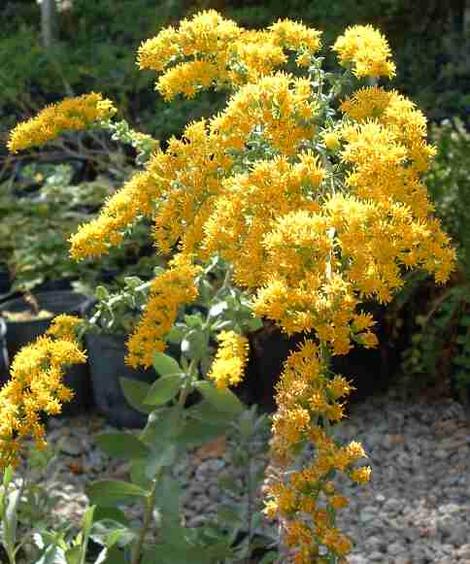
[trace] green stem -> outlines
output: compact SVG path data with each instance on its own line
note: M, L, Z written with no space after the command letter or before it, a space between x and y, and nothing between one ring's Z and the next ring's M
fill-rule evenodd
M141 559L142 551L147 531L151 523L153 509L155 505L157 486L162 472L162 468L160 468L153 479L152 483L152 487L146 499L143 523L136 542L133 548L131 558L131 564L139 564ZM184 385L181 389L176 407L179 413L183 410L185 402L191 390L191 386L186 381ZM188 372L191 374L197 364L195 360L192 360L190 364Z
M143 523L136 542L133 548L131 558L131 564L139 564L141 560L142 552L146 534L151 522L153 509L155 505L156 491L161 471L159 471L152 482L152 487L146 500Z

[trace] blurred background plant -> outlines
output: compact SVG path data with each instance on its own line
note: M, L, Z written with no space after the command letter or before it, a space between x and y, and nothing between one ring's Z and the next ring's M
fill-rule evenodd
M15 182L6 181L1 185L0 202L0 262L11 274L13 291L27 291L35 289L60 289L71 285L75 281L80 280L80 289L93 289L100 280L108 281L118 275L124 276L136 269L142 274L151 273L151 268L146 266L145 254L148 250L147 231L142 225L137 225L128 244L118 252L113 252L98 269L89 261L78 263L68 257L68 238L81 223L88 220L114 190L113 184L109 177L100 174L92 181L83 181L75 184L73 178L75 171L71 164L32 163L22 168L20 178Z

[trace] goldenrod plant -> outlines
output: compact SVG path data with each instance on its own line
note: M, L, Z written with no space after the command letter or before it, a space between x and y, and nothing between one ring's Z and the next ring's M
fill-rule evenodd
M349 503L339 490L335 477L343 473L358 485L368 482L371 470L360 442L341 444L332 437L331 426L343 418L351 383L330 371L331 356L347 354L353 346L375 347L374 317L363 308L366 300L387 304L403 285L406 271L422 270L445 283L454 265L454 251L434 214L422 177L436 152L426 141L426 119L409 99L379 84L396 73L389 44L379 31L369 26L350 26L332 47L340 65L334 72L323 68L321 32L290 20L280 20L264 30L246 30L214 11L205 11L163 30L139 46L138 66L157 72L156 90L169 102L177 96L191 98L208 88L225 89L230 94L225 108L217 115L188 124L180 138L171 137L165 149L155 149L146 163L104 206L97 218L81 227L71 239L71 253L77 260L100 256L123 241L129 227L141 216L151 217L156 252L171 257L167 269L151 282L147 306L128 343L128 362L133 366L150 366L155 357L160 378L145 402L152 405L174 402L184 408L188 392L195 386L209 402L223 396L222 405L234 405L226 387L240 382L247 355L243 324L215 325L219 347L205 381L200 381L201 357L196 355L188 365L184 353L180 367L160 357L182 307L198 299L204 265L219 256L228 266L229 282L243 291L253 315L274 321L286 334L298 336L301 344L286 361L276 387L277 410L272 419L270 463L266 478L266 515L280 524L279 562L343 562L353 542L336 527L335 514ZM112 104L95 94L61 103L12 131L10 150L24 149L76 127L96 127L114 111ZM146 497L148 518L158 496L162 462L144 485L119 492L121 497ZM149 426L171 437L168 420L155 416ZM298 454L310 444L312 457L300 467ZM140 562L141 536L133 547L132 563ZM207 326L194 320L195 335ZM110 483L107 501L117 495Z

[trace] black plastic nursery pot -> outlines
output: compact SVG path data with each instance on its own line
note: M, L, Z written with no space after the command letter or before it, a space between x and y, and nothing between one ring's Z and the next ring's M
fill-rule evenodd
M101 414L105 416L109 423L116 427L139 428L145 425L147 417L143 414L130 407L121 389L120 378L127 378L152 383L155 379L155 373L151 370L135 370L125 364L126 346L126 337L117 335L105 334L87 334L86 339L94 403Z
M36 286L35 290L39 293L47 292L70 291L72 292L72 283L74 279L70 277L66 278L56 279L46 280L37 286Z
M0 296L4 295L9 293L11 288L11 281L10 274L8 269L4 264L0 264Z
M377 322L375 332L379 339L379 347L372 349L367 349L357 346L345 355L332 357L332 368L334 373L340 374L352 382L354 389L349 399L352 401L361 400L387 388L392 381L392 376L398 372L400 357L400 352L390 342L385 315L385 307L369 307L368 311L372 312ZM250 358L246 371L245 378L240 387L240 391L248 403L255 403L270 411L275 409L275 386L282 371L284 362L292 351L296 350L305 337L301 335L287 336L278 328L271 323L266 322L263 328L249 336L250 344Z
M54 316L61 313L75 314L81 316L85 314L93 303L93 299L85 295L70 291L36 293L34 297L40 310L44 310L54 315L39 319L17 320L4 319L6 330L6 346L10 362L21 347L29 343L42 334L47 330ZM69 415L85 411L90 405L91 396L89 372L87 364L71 366L65 374L64 382L74 391L74 399L63 407L63 413ZM3 311L18 313L31 311L31 307L24 297L8 300L0 304L0 316ZM7 371L2 371L1 380L4 384L8 377Z
M48 328L54 316L63 313L72 314L83 316L89 309L95 300L77 292L60 290L60 291L41 292L34 294L39 310L43 310L51 313L53 315L44 318L23 320L10 320L6 319L7 333L7 346L10 358L23 346L45 332ZM32 308L30 304L24 296L19 298L8 300L0 304L0 315L4 312L18 313L27 312L31 312Z

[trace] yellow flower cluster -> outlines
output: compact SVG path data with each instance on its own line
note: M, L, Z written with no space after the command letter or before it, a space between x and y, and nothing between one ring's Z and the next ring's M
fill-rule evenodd
M175 323L179 308L185 304L189 303L197 297L197 290L194 280L200 269L188 262L184 256L180 255L171 262L167 270L153 280L150 289L150 296L143 315L133 334L129 337L127 362L134 367L141 365L148 367L152 364L154 352L162 352L165 348L165 337Z
M233 331L222 331L218 336L219 347L208 376L215 384L217 388L225 388L239 384L242 380L245 366L248 359L248 341L245 336L240 335Z
M36 116L25 122L20 123L11 131L8 143L8 149L14 153L32 147L41 145L55 139L65 132L71 130L82 130L92 126L96 121L108 119L117 111L110 100L103 98L101 94L91 93L78 97L65 99L44 109Z
M45 444L45 431L41 417L42 413L53 415L60 413L62 404L71 400L73 392L62 383L66 365L84 363L87 359L75 339L76 329L80 319L65 315L56 317L45 336L39 337L35 342L22 348L14 358L10 372L10 379L0 391L0 468L4 468L11 464L16 464L24 441L31 436L34 440L37 448L42 449Z
M158 248L165 253L171 252L179 242L184 253L190 253L202 247L204 236L203 227L209 224L216 198L224 188L223 180L234 164L234 154L243 150L256 130L274 149L290 155L312 136L314 129L310 122L314 116L316 107L308 81L277 72L272 76L262 78L257 84L244 86L234 95L225 111L208 122L202 120L189 124L185 129L181 139L170 138L166 152L156 152L148 162L144 171L136 174L110 198L96 219L82 226L71 238L72 257L79 258L98 256L106 252L109 246L120 244L125 230L139 215L154 216L154 237ZM308 177L310 183L320 183L323 174L317 158L306 151L291 173L291 189L301 190L300 184ZM269 179L271 165L268 161L264 167ZM284 167L291 168L284 158ZM217 225L219 220L215 214Z
M138 63L140 68L164 72L157 81L156 88L168 101L178 94L191 98L200 90L213 86L222 87L231 87L254 81L280 67L288 63L288 52L297 53L296 61L299 66L308 66L311 58L320 46L320 33L301 24L287 20L280 20L265 30L259 31L244 29L231 20L226 20L214 10L208 10L182 21L177 29L170 27L163 30L154 38L144 41L138 50Z
M154 177L149 166L145 171L136 173L122 188L110 197L102 209L99 217L81 226L77 232L70 237L71 256L77 259L103 255L110 246L118 245L123 240L123 231L128 227L140 216L151 212L154 198L159 196L159 184Z
M211 129L221 136L228 149L235 150L242 150L253 133L258 132L275 150L288 154L295 154L299 146L313 135L314 129L313 123L317 110L317 105L312 95L312 89L308 79L304 78L295 78L291 75L280 72L271 75L262 77L255 84L248 84L240 88L229 101L226 109L211 121Z
M335 511L347 505L347 499L340 495L331 479L336 471L345 473L356 483L366 482L371 471L368 466L357 466L357 462L367 456L359 442L353 441L342 447L326 433L324 426L342 419L344 415L343 402L352 389L348 381L340 376L328 377L326 364L322 359L318 346L310 340L305 340L297 350L289 355L277 386L277 411L273 418L272 463L289 471L281 473L275 472L268 477L266 513L270 518L279 517L284 523L286 544L292 549L293 562L305 563L314 562L322 546L337 557L343 556L351 549L351 542L335 526L333 515ZM305 467L298 469L293 465L298 448L307 441L311 441L315 446L313 460Z
M352 71L358 78L369 77L377 77L384 76L390 78L395 75L395 65L391 59L391 51L388 43L385 37L377 30L370 25L358 25L347 28L344 34L338 37L332 49L338 54L340 64L347 67L352 67Z
M153 236L158 252L175 255L167 271L153 280L149 301L136 331L129 339L129 364L149 366L155 351L160 351L182 305L196 299L195 277L200 273L197 264L216 254L233 266L233 280L251 294L254 313L273 320L285 333L311 337L287 361L276 392L278 409L273 422L272 457L277 469L269 487L268 514L281 518L285 541L293 550L292 561L300 563L314 562L320 545L339 558L348 552L351 543L336 528L332 514L346 504L333 482L335 472L343 472L355 482L366 483L371 468L356 464L365 454L360 444L338 445L325 430L344 416L341 400L349 394L350 384L339 376L331 377L327 369L327 356L347 353L355 343L365 347L375 347L374 318L360 309L363 302L372 298L386 304L403 284L407 269L423 269L441 283L447 279L454 263L454 252L434 213L421 177L435 152L426 142L426 120L414 104L396 92L376 87L360 88L341 103L316 91L311 76L296 77L278 70L292 50L300 67L308 64L319 45L319 33L295 22L281 21L262 31L246 31L210 10L183 21L177 29L169 27L139 48L139 66L162 72L157 85L167 99L180 92L191 97L200 87L229 86L235 89L224 110L213 118L188 124L180 139L171 138L165 151L156 152L145 167L105 204L100 216L72 236L72 254L76 257L97 256L122 240L126 229L141 214L154 219ZM393 76L394 66L386 39L369 25L350 28L334 44L341 64L350 66L357 77ZM224 333L209 376L221 387L238 383L246 358L246 344L239 335ZM307 440L314 445L314 460L303 468L292 469L292 456ZM339 108L344 115L332 125L330 116Z

